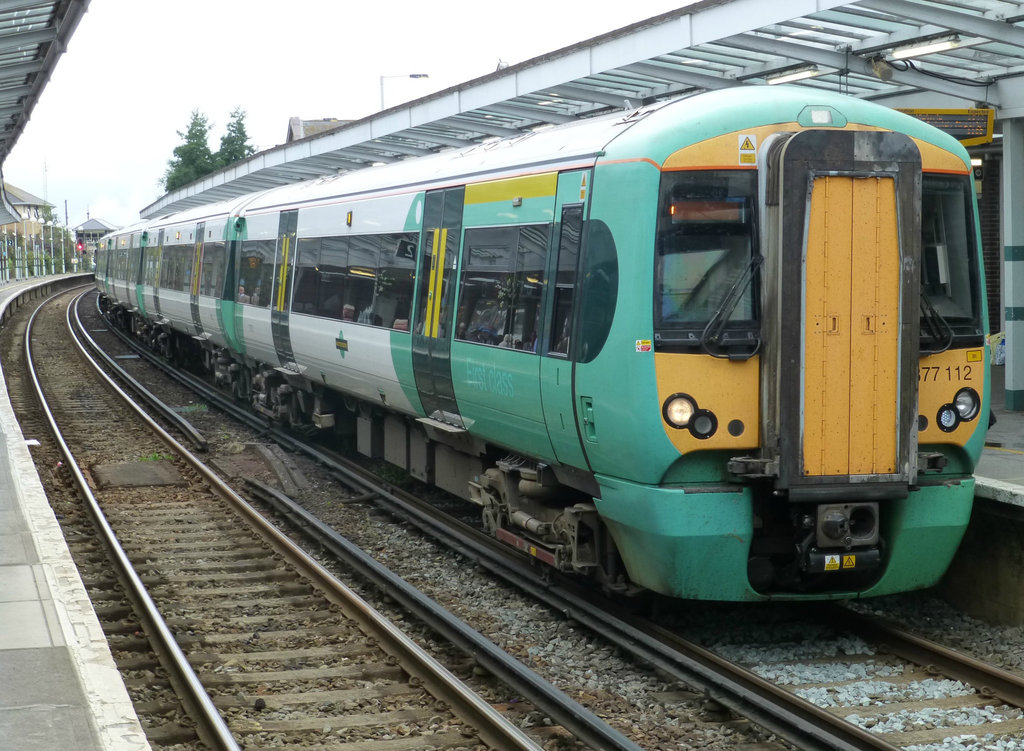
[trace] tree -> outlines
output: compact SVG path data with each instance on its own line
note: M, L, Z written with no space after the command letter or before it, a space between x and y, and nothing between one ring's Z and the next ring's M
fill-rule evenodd
M252 156L255 152L255 148L248 142L249 138L245 125L245 111L240 107L236 107L231 113L225 134L221 138L220 147L215 157L217 168L223 168Z
M176 147L173 152L174 156L169 162L163 180L165 190L169 192L195 181L216 169L215 161L208 144L210 124L206 116L197 110L193 110L187 132L178 131L178 135L184 139L184 143Z

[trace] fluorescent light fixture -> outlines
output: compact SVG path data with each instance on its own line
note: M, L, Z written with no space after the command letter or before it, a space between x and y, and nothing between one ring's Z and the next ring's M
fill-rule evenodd
M771 77L766 78L766 84L773 85L793 82L817 76L822 73L817 66L810 66Z
M934 39L908 46L894 49L891 54L892 59L904 59L929 54L943 52L960 46L961 42L959 36L954 36L941 39Z

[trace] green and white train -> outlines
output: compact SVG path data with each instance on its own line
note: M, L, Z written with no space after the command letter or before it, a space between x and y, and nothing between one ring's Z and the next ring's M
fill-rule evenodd
M96 281L114 317L166 356L201 367L264 415L299 428L350 435L358 449L477 504L492 534L554 567L594 577L612 591L652 590L673 597L744 601L872 596L930 586L945 572L968 522L988 414L989 383L983 326L987 316L976 205L968 155L955 140L918 120L875 104L802 88L770 87L707 93L510 138L289 186L142 222L104 238Z

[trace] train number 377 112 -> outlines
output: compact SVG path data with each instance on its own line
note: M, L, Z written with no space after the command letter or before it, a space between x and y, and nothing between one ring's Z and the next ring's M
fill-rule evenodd
M944 381L948 382L961 381L973 381L973 372L972 365L957 365L955 366L921 366L919 370L919 382L931 382Z

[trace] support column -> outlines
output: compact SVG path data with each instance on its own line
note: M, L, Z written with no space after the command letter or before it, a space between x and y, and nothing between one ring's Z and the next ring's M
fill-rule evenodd
M1003 267L1003 299L1005 322L1006 350L1005 370L1006 390L1006 409L1014 411L1024 411L1024 213L1015 210L1024 200L1024 118L1003 120L1003 146L1001 220L1004 252Z

